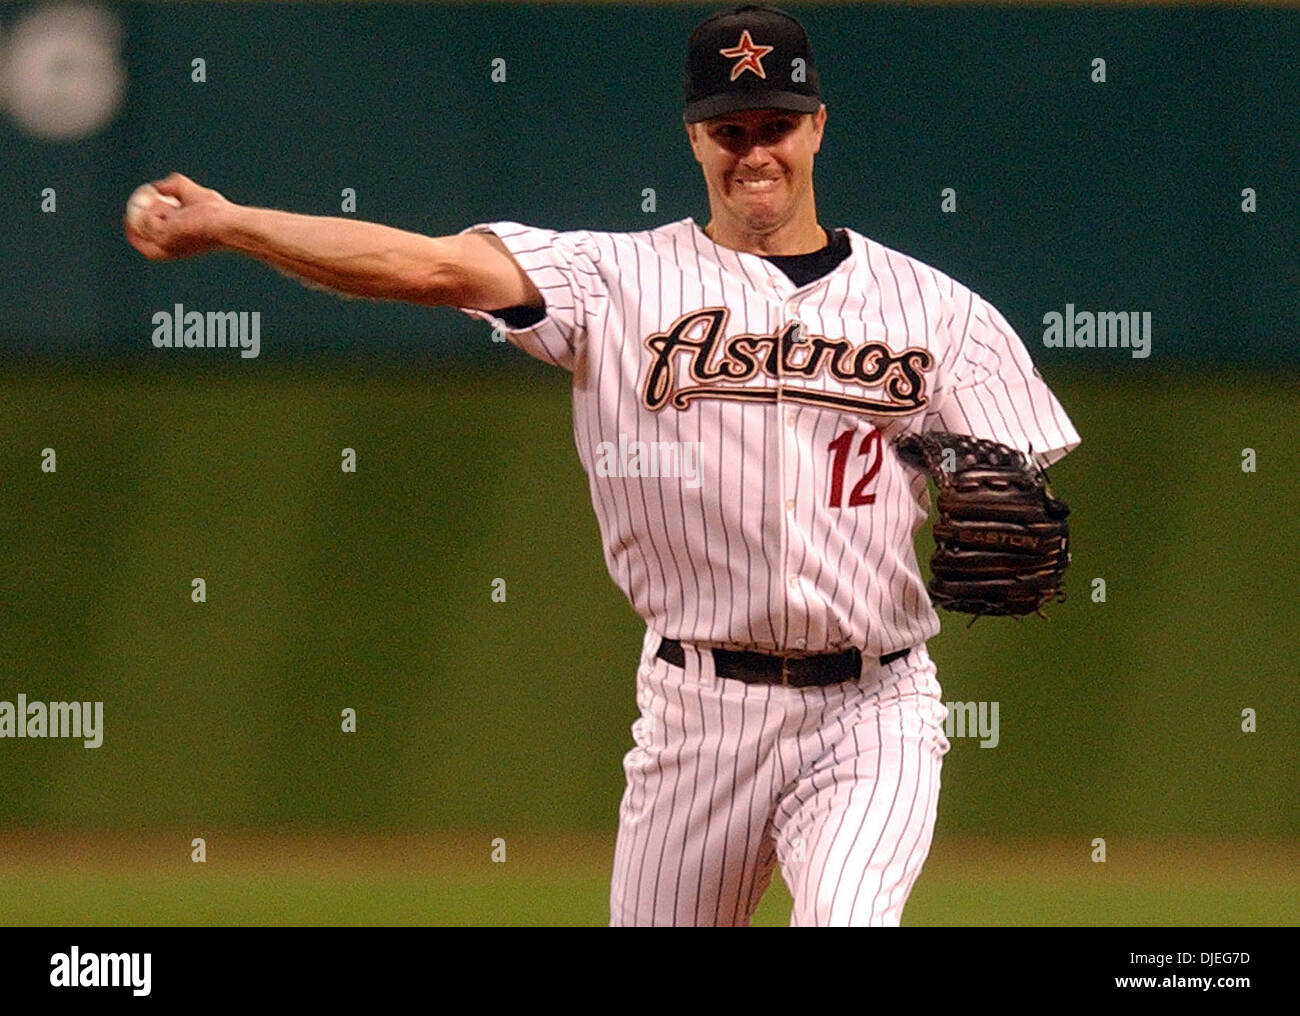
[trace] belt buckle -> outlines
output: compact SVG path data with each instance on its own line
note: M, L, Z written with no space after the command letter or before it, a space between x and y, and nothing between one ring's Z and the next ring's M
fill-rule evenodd
M802 687L793 683L790 666L793 657L785 656L780 657L781 663L781 686L787 688Z

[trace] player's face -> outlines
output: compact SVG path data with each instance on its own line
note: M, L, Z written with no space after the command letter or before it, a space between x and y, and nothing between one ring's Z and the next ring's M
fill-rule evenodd
M812 199L812 173L815 154L819 151L826 118L825 105L815 114L802 114L776 110L749 110L687 126L692 148L705 176L713 217L725 216L736 226L752 233L767 234L783 226L802 213L815 216Z

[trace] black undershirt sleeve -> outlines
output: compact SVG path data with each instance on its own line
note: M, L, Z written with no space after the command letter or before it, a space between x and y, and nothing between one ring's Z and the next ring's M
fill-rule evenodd
M540 322L546 317L545 307L527 306L517 306L492 312L512 328L517 329L527 328Z

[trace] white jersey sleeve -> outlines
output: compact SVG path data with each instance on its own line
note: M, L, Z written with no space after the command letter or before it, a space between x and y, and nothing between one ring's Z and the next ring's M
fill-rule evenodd
M587 306L601 295L602 282L591 259L591 250L582 232L564 233L508 221L477 224L466 228L461 233L490 232L498 236L547 302L545 316L535 323L524 327L513 327L494 312L466 307L456 308L471 316L488 322L500 330L510 342L536 358L571 371L586 339Z
M967 300L957 300L954 316L961 338L952 348L949 362L939 371L935 394L925 420L925 430L956 432L993 440L1025 452L1031 452L1044 467L1058 460L1080 444L1080 436L1031 359L1025 345L1001 313L977 294L966 291Z

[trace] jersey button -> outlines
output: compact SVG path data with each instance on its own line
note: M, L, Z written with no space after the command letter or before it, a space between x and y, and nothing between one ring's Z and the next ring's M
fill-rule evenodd
M792 410L787 412L786 417L786 421L788 426L792 427L795 425L796 413Z
M795 509L795 501L792 499L786 501L786 509L792 513Z
M791 588L796 588L798 584L798 578L794 575L789 576L788 583Z

